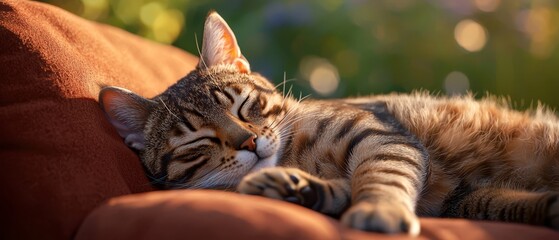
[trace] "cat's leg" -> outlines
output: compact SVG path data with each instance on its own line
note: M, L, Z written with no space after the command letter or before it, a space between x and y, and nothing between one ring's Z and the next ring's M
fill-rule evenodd
M421 230L418 218L415 213L416 203L428 173L429 159L428 151L415 136L406 130L388 110L386 103L378 102L367 108L376 120L360 126L367 126L362 129L354 128L354 135L348 134L348 143L346 147L344 160L347 164L347 170L351 178L351 207L342 216L341 220L343 224L355 229L386 233L406 233L410 235L417 236Z
M323 213L336 216L346 209L350 199L350 194L349 181L346 179L329 179L327 180L321 179L299 169L294 168L273 167L275 168L266 168L250 174L244 177L237 188L238 192L246 194L259 195L271 198L292 202Z
M419 221L415 213L415 208L418 194L422 186L424 175L424 168L422 159L413 154L406 154L406 149L397 153L381 153L374 155L360 163L353 172L351 185L352 197L352 206L342 215L342 222L346 225L356 229L386 233L406 233L415 236L419 234L420 228Z
M559 192L530 192L499 188L482 188L475 190L470 189L466 187L460 187L451 194L444 203L442 217L456 217L483 220L491 220L522 223L547 226L559 231Z

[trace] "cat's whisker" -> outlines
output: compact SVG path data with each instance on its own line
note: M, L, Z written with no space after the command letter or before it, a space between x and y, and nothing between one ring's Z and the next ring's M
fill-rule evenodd
M296 78L290 78L292 79L288 79L283 81L275 86L275 88L277 88L281 86L283 86L285 89L285 85L290 82L295 81L298 79ZM284 89L283 92L281 93L283 93L282 96L284 96L283 94L285 94Z
M294 123L303 119L312 119L313 117L317 117L317 115L311 115L309 116L290 116L292 117L282 119L282 121L275 127L279 127L282 128L286 126L292 126L293 124Z
M295 113L298 108L299 102L296 101L292 103L296 106L291 106L288 110L283 117L284 118L285 118Z
M227 174L220 174L222 175L218 175L210 179L207 183L208 185L212 186L212 188L228 186L226 187L233 187L237 181L235 179L239 178L236 176L231 175Z
M289 96L292 90L293 85L291 85L287 94L286 96L285 90L286 84L288 81L295 80L295 78L287 80L286 79L286 72L284 72L283 82L277 85L276 88L281 85L283 85L282 96L283 96L281 105L280 109L284 109L285 104L286 100L290 98L290 96ZM271 128L274 128L273 124L275 123L279 115L276 115L273 122L270 125ZM284 115L284 119L286 117L287 113ZM296 108L292 108L290 109L294 109Z
M281 138L282 137L287 137L294 134L295 134L299 133L293 130L286 130L286 132L282 132L279 134ZM309 128L303 128L297 129L298 131L313 130L315 129L311 127L307 127Z
M283 96L282 101L280 108L280 109L284 109L285 103L287 99L285 96ZM279 114L275 116L273 121L270 125L270 127L273 125L278 118L279 116ZM285 84L284 86L284 91L285 89ZM285 114L287 114L286 112Z
M276 115L271 123L267 125L268 127L273 129L273 127L279 116L279 115L280 114Z
M274 129L278 127L281 128L285 127L283 126L288 126L292 123L296 121L291 118L284 118L286 117L283 118L273 127Z
M301 119L295 119L295 120L288 122L284 125L281 125L280 128L286 129L288 128L282 128L284 127L288 127L290 126L295 122Z
M281 119L285 118L289 113L290 112L294 110L292 109L290 110L285 111L287 112L283 112L283 114L280 118L280 114L279 114L274 117L274 121L272 121L268 127L273 128L275 128L277 125L274 125L278 119L280 119L278 123L279 124L280 121L281 123ZM283 101L282 104L281 109L283 109Z
M282 95L284 98L285 100L285 91L286 83L285 85L286 81L286 73L284 70L283 81Z
M204 55L202 53L200 49L198 40L197 39L197 35L196 33L194 34L196 47L199 55L200 61L203 64L204 68L208 68L208 66L205 61ZM213 74L212 72L208 72L208 77L213 80L215 80L215 79L212 74Z
M306 96L302 97L300 95L298 102L299 103L303 101L311 96L311 94L307 94Z
M269 127L272 128L276 128L278 126L286 119L295 111L293 110L286 112L283 116L275 125Z
M292 128L288 127L291 126L291 123L287 123L284 125L279 126L280 128L279 133L280 135L285 134L291 132L295 132ZM297 120L292 120L295 121ZM297 129L300 130L302 129Z
M292 98L293 96L293 91L292 93L293 85L290 85L290 86L286 95L285 98Z
M168 176L169 175L165 175L158 178L155 177L150 174L147 175L147 176L149 180L147 184L156 185L166 185L168 182L166 180Z
M204 57L201 52L197 38L197 34L196 33L194 34L196 47L200 58L201 63L203 64L205 68L209 68L208 67L204 60Z
M295 109L291 108L293 109L288 109L283 115L277 123L276 127L280 122L287 117L293 112L294 112ZM276 115L274 120L270 126L268 127L273 128L275 127L274 124L280 115Z
M309 117L311 118L315 116L317 115L311 115L307 116L301 115L302 116L297 116L297 118L293 118L297 115L290 114L292 113L294 112L294 111L287 114L277 123L276 127L282 125L290 125L294 122L299 120L303 118Z
M179 183L174 183L172 187L175 188L179 188L198 189L207 188L206 184L204 184L204 181L198 181L194 184L192 185L189 180L189 182ZM199 177L196 178L199 179L203 179L207 177L208 175L220 171L214 171L216 170L220 167L222 166L220 165L217 166L209 170L206 173ZM210 180L213 178L209 178Z
M295 117L295 115L293 115L289 117L291 118L286 118L282 119L278 125L278 126L291 125L295 122L307 117L308 116L299 116Z
M159 98L158 98L163 105L170 114L176 118L176 119L181 120L177 115L173 113L170 109L165 103L160 96Z
M271 128L275 128L274 124L275 124L277 120L280 115L279 114L275 116L273 122L268 126ZM294 108L291 108L291 109L287 111L287 112L283 114L283 119L288 116L290 112L294 111ZM282 103L280 107L280 109L284 109L284 105L286 101L287 98L284 97L282 101ZM278 123L278 125L280 121L281 123L281 119Z
M209 187L203 185L208 185L207 183L208 181L212 182L216 182L215 181L214 179L217 177L208 177L208 175L213 174L220 171L218 168L222 167L222 165L218 165L213 168L209 170L204 174L201 176L197 178L200 179L208 179L205 181L200 181L195 184L196 187L201 188L207 188ZM217 175L218 178L221 175ZM198 185L200 186L197 186Z
M284 95L285 93L285 85L290 82L297 80L297 78L292 78L290 79L284 80L280 83L275 86L275 88L277 88L281 86L283 86L282 96L286 96ZM285 75L284 76L285 78Z
M217 187L230 186L234 185L230 182L232 182L233 177L228 175L224 175L222 174L220 175L216 175L213 177L204 182L202 182L196 185L195 186L196 189L207 189L209 188L214 189Z

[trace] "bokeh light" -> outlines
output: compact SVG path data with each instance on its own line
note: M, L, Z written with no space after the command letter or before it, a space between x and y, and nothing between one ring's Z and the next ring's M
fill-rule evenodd
M153 39L160 42L165 43L173 43L180 33L183 27L184 19L182 12L174 9L169 9L164 11L163 11L155 18L151 29L153 34Z
M461 47L470 52L476 52L481 50L485 45L487 41L487 35L486 31L483 26L476 22L470 19L466 19L461 21L456 25L454 33L455 38L457 42Z
M165 10L163 4L160 2L151 2L142 6L140 9L139 15L141 22L147 26L151 27L155 21L158 16Z
M501 2L500 0L474 0L473 2L478 9L485 12L492 12L496 10L499 6Z
M506 1L502 0L383 0L375 1L353 0L272 1L164 0L43 0L85 18L115 26L148 39L178 47L198 56L196 37L200 45L205 17L211 9L218 11L236 33L238 42L253 71L260 73L278 85L285 77L295 93L315 97L340 97L410 91L420 89L451 94L462 94L467 90L482 96L487 93L510 96L513 102L529 102L539 100L559 109L557 70L559 63L559 5L557 1L539 0Z
M337 66L340 71L341 75L345 76L343 77L348 77L355 76L358 72L360 68L360 62L359 60L360 58L358 54L351 50L344 50L337 53L334 58L335 65Z
M334 66L329 62L325 59L310 56L303 58L300 64L301 66L301 74L304 78L308 80L312 89L317 93L323 96L327 96L330 95L336 91L338 87L340 81L338 72L335 66Z
M516 20L516 23L519 29L527 35L530 40L530 45L529 47L530 53L539 58L545 58L549 57L556 45L558 31L559 13L543 7L536 7L529 10L525 10L519 13Z
M444 82L444 86L445 92L449 95L462 95L466 93L469 89L469 80L467 76L463 73L459 71L452 71L445 77Z
M106 14L109 9L109 4L108 0L82 0L82 1L84 8L82 14L85 17L89 19L93 19L95 20Z
M115 17L119 20L126 25L133 25L137 23L138 22L139 14L140 10L143 5L143 1L112 1L111 4L113 5L112 8L114 12Z

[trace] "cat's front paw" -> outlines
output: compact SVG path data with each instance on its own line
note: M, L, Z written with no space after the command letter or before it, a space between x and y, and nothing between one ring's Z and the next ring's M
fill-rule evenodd
M417 216L401 204L387 201L379 201L374 203L368 202L360 202L350 207L343 215L341 220L343 224L351 228L365 231L385 233L393 234L404 233L414 236L418 235L420 231L420 224Z
M316 184L308 177L306 173L298 169L292 168L285 168L278 167L274 168L267 168L248 175L243 178L237 188L238 193L254 195L258 195L290 202L304 206L308 208L313 208L319 200L317 190Z

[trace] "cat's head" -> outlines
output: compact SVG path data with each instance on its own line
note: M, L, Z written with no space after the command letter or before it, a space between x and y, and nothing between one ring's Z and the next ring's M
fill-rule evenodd
M286 102L269 81L257 74L251 73L249 63L242 55L233 33L225 21L217 13L213 12L208 15L204 28L203 44L200 61L196 69L158 96L151 99L144 98L125 89L113 87L104 88L100 93L99 101L109 120L130 148L137 150L148 174L152 176L155 183L172 188L182 187L189 188L232 188L246 174L257 169L275 165L278 157L286 112Z

